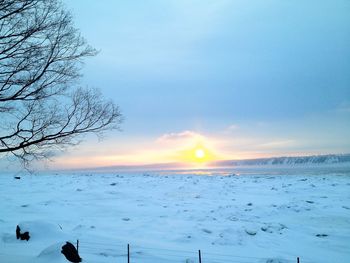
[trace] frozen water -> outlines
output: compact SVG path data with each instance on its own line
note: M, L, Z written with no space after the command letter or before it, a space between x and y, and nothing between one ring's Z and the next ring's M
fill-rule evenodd
M67 240L74 244L79 239L79 253L84 262L104 263L125 261L127 244L130 243L132 262L198 262L198 248L202 251L203 262L249 262L253 263L278 262L296 262L296 256L300 257L301 262L334 263L350 262L350 170L304 170L300 169L278 170L256 170L219 171L196 174L187 172L179 174L164 172L141 174L56 173L21 176L21 180L15 180L12 174L0 174L0 262L9 263L48 262L55 263L68 262L60 252L60 248ZM28 242L17 240L15 236L15 230L17 223L26 231L30 232L31 238ZM234 173L239 175L227 176Z

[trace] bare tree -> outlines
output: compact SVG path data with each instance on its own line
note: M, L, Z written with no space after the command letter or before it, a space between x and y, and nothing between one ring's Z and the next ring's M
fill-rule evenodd
M0 154L13 154L25 163L35 159L45 158L56 149L61 149L78 143L82 135L89 133L101 134L104 130L118 128L122 118L119 108L112 101L105 101L97 90L77 88L82 61L86 57L97 55L96 51L85 42L78 30L74 27L71 14L64 9L60 0L0 0Z

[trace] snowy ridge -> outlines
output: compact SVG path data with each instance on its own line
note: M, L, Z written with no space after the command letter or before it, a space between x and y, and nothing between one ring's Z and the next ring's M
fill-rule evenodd
M253 159L239 160L231 161L231 165L239 166L246 165L303 165L318 165L341 164L350 164L350 154L339 154L337 155L320 155L310 156L288 157L279 157L265 158Z

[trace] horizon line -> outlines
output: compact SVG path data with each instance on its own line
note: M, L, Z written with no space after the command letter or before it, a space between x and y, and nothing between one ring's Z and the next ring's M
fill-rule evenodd
M113 165L103 166L84 167L76 168L54 169L48 169L54 171L84 171L88 170L99 171L111 169L117 169L127 171L138 171L144 169L151 169L155 171L162 170L164 169L177 171L182 170L202 170L219 168L223 169L227 168L231 168L234 166L234 162L254 161L263 160L283 158L298 158L334 156L345 156L350 155L350 153L334 153L330 154L316 154L294 155L286 155L266 157L255 158L233 159L225 159L212 161L205 163L197 163L175 162L156 163L140 164ZM233 162L230 166L229 162Z

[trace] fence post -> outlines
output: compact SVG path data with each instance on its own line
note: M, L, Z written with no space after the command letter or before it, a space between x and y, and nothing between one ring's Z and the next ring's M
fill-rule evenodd
M300 263L300 260L298 256L297 259L297 263Z
M128 263L130 263L130 247L128 243L127 247L128 259Z
M77 253L79 249L79 240L77 238L77 244L76 242L77 249Z
M203 262L201 260L201 250L198 251L199 259L199 263Z

